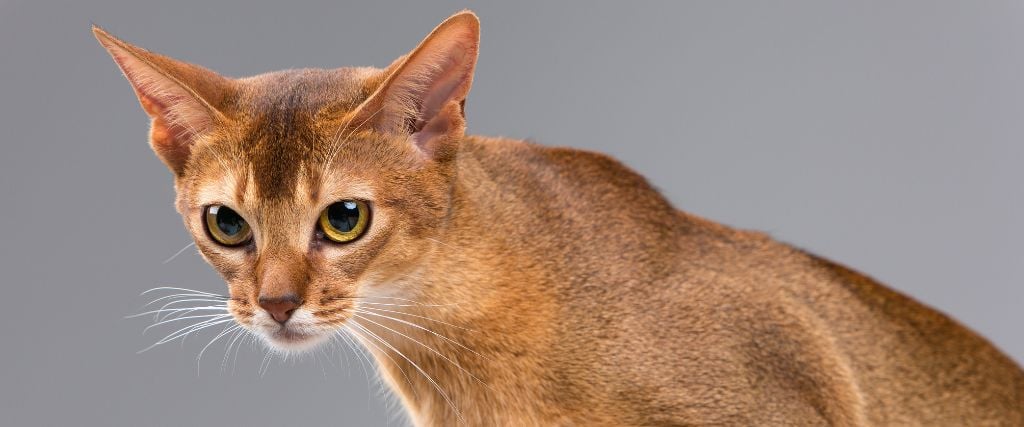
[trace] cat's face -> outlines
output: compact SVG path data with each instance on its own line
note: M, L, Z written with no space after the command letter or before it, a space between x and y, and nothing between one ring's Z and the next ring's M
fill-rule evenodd
M381 137L364 131L339 140L330 128L302 130L303 139L291 141L290 155L267 147L282 142L259 139L276 137L256 130L260 125L249 125L249 130L213 139L198 146L178 186L178 207L202 254L226 278L232 299L227 303L236 320L282 347L299 347L327 336L350 316L355 298L369 295L404 294L415 289L395 289L415 276L418 261L434 246L430 240L442 226L448 205L448 181L446 164L427 161L406 139ZM273 318L275 299L294 299L296 306L283 326Z
M229 287L229 309L235 320L281 350L303 350L331 336L352 314L357 300L371 296L415 296L418 266L434 251L449 211L454 160L464 131L462 104L470 86L478 41L478 23L471 13L459 13L440 25L418 48L385 69L294 70L241 79L226 79L207 70L144 51L96 30L98 38L119 63L153 121L150 139L154 149L175 174L176 205L203 256L221 273Z

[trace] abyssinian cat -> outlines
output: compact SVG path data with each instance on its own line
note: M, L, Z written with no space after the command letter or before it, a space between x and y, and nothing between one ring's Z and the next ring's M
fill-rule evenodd
M176 205L203 256L228 282L227 308L237 322L279 351L301 352L345 330L373 353L381 374L400 397L416 425L579 425L1024 425L1024 372L984 339L947 317L852 270L752 232L733 229L678 211L640 176L606 155L511 140L465 135L464 108L478 54L479 22L466 10L447 19L410 52L385 68L301 69L235 79L135 47L94 27L95 34L128 78L151 121L150 144L174 174Z

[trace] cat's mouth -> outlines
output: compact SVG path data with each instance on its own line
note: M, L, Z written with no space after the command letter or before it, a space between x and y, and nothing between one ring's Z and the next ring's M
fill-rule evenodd
M280 326L277 331L273 332L270 336L273 340L288 344L300 344L315 338L319 334L312 334L295 330L287 326Z
M263 322L259 322L258 330L263 337L266 344L276 349L291 352L299 352L308 350L325 340L328 334L317 328L310 327L309 323L304 321L303 316L299 315L283 324L280 324L269 319Z

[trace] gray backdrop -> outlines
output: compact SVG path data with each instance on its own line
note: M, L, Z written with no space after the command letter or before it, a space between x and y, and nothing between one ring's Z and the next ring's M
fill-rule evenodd
M413 2L408 4L255 2L139 1L112 2L0 0L0 284L0 425L403 425L405 421L352 351L338 348L301 361L274 361L261 378L262 349L243 348L236 363L221 370L224 343L213 345L199 364L195 357L211 334L135 354L171 330L141 332L148 319L122 319L147 301L139 292L170 283L219 293L225 285L192 249L165 265L161 263L190 241L172 204L171 176L146 145L147 120L128 85L88 30L91 21L140 46L238 76L291 67L383 66L412 47L445 16L471 6L483 19L482 54L467 110L471 131L605 151L644 173L681 208L739 227L758 229L864 271L962 320L1019 360L1024 360L1023 315L1024 169L1024 2L909 1L893 2L754 1L646 4Z

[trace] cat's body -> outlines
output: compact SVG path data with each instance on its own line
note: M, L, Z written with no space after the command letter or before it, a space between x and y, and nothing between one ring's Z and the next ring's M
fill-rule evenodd
M462 110L476 58L477 23L472 14L460 13L442 24L413 52L385 69L296 70L234 80L136 48L97 30L97 36L125 72L153 120L151 145L175 174L177 205L203 254L227 279L231 292L228 307L238 321L277 349L304 349L345 329L372 351L381 370L418 425L822 425L1024 425L1024 372L986 341L942 315L859 274L756 233L735 230L678 211L641 177L605 155L507 140L465 136Z
M443 241L459 251L440 249L421 277L441 288L465 289L433 300L487 307L474 317L454 307L445 319L477 328L476 334L442 326L446 333L470 342L488 361L463 353L460 361L489 385L485 387L456 369L436 363L429 375L460 383L452 398L471 424L519 425L690 425L695 424L750 425L792 424L807 425L1024 425L1024 376L1016 365L987 342L946 317L855 272L755 233L734 230L675 210L638 175L603 155L513 141L470 137L463 141L452 224ZM403 393L425 425L448 425L456 416L423 379L418 393L434 399L427 404ZM452 347L429 333L408 328L401 331L432 346ZM431 357L414 343L395 339L425 359ZM406 381L398 371L390 371L392 384L402 389ZM420 315L438 316L446 310L421 308Z

